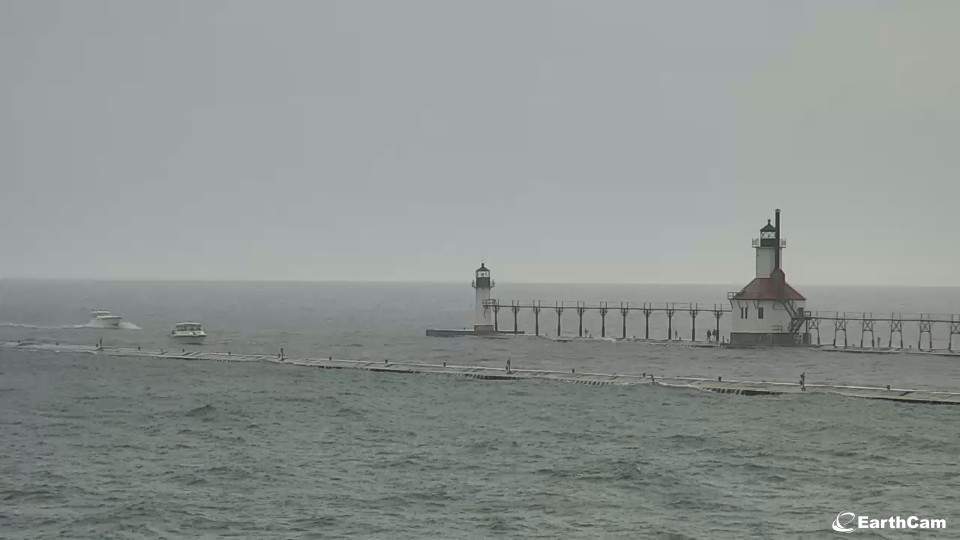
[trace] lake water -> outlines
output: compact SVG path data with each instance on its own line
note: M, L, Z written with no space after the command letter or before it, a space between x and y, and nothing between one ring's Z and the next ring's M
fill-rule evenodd
M960 409L816 395L744 397L653 387L582 386L547 382L484 382L453 377L320 370L278 365L135 359L0 349L0 537L126 537L231 536L265 538L360 536L390 538L515 537L825 537L838 511L882 517L918 515L948 520L943 537L955 537L960 505ZM201 321L210 335L203 349L294 355L504 365L603 371L794 381L804 371L809 382L859 383L960 390L960 363L956 358L895 354L831 354L803 349L706 349L639 342L588 341L563 343L527 336L504 339L424 337L426 327L469 326L474 292L463 284L51 282L0 280L0 340L174 347L167 335L176 321ZM721 304L730 286L545 285L501 284L495 291L500 300L670 301ZM810 309L886 312L960 313L960 289L804 288ZM110 330L85 327L96 306L123 315L129 329ZM555 334L556 314L543 310L540 329ZM689 316L678 312L674 326L689 340ZM628 318L628 335L643 335L642 316ZM576 315L568 309L562 322L566 333L576 332ZM663 317L651 319L654 337L666 336ZM710 313L698 317L698 334L713 326ZM607 331L619 336L620 316L612 312ZM600 335L598 315L585 318L589 332ZM521 314L521 329L533 330L530 314ZM501 325L512 329L512 314L501 312ZM906 343L916 341L915 329L905 328ZM947 347L943 328L935 344Z

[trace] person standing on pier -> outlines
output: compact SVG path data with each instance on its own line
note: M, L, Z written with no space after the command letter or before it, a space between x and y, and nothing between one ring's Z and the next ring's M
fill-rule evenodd
M800 378L800 387L802 392L805 392L805 372L802 372Z

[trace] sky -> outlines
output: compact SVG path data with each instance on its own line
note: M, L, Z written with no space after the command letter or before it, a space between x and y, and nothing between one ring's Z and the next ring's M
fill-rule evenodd
M955 66L960 44L960 2L822 1L380 1L100 1L0 0L0 277L114 279L468 281L482 259L505 282L747 283L755 274L751 241L777 208L783 211L784 267L791 284L960 286L960 240L956 238L960 188L960 72Z

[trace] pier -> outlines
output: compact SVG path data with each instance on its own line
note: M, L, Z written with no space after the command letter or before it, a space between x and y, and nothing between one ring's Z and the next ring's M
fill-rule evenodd
M574 311L577 317L577 337L584 338L584 316L593 311L599 318L601 338L607 338L607 318L612 309L620 315L619 339L627 339L630 312L639 312L643 317L643 340L658 339L651 335L650 317L665 317L666 327L665 341L683 340L674 329L674 317L683 313L690 319L690 342L698 342L697 323L699 314L709 314L713 328L705 332L705 341L737 347L823 345L822 326L832 326L831 347L838 348L841 334L844 350L850 346L848 325L858 329L859 348L882 349L883 339L877 332L886 329L886 349L904 350L904 322L917 328L916 351L935 351L935 333L945 335L946 351L953 353L954 337L960 335L960 314L943 315L921 314L909 317L895 311L888 316L875 316L871 313L825 312L806 310L806 297L787 283L783 265L783 251L787 241L781 236L782 224L780 209L776 209L773 220L768 219L750 245L755 251L756 277L741 290L727 293L727 304L702 304L689 302L633 303L621 300L616 302L548 301L539 300L502 302L491 295L495 284L484 261L476 271L472 286L476 292L474 329L427 329L426 336L449 337L471 335L494 335L527 333L519 328L520 313L528 309L533 315L533 335L541 336L541 315L544 308L555 313L557 339L563 338L563 312ZM721 321L725 314L735 312L739 314L731 319L731 332L725 338L721 333ZM512 328L501 328L501 313L512 316Z
M637 312L643 315L643 339L651 339L650 324L651 315L664 316L667 323L667 334L664 339L668 341L676 340L673 323L676 314L685 314L691 321L690 341L697 341L697 318L701 313L710 314L714 320L707 323L715 326L716 336L720 336L720 321L724 314L732 312L731 308L716 304L709 306L687 302L673 302L663 303L643 302L631 305L628 301L615 302L612 308L610 302L602 301L592 304L581 301L558 301L546 304L546 309L556 314L556 328L557 336L563 336L562 317L565 311L575 312L578 318L577 337L584 337L584 317L592 311L600 318L601 338L607 337L607 317L613 309L619 316L619 337L626 340L628 333L628 322L631 312ZM534 315L533 335L540 336L540 317L544 307L543 300L532 300L528 302L512 301L508 304L503 304L493 298L488 304L493 313L494 330L498 333L516 334L527 333L519 329L518 319L522 310L528 310ZM504 311L512 314L512 329L500 330L499 311Z
M766 396L827 394L858 398L893 401L907 403L960 405L960 392L873 386L808 383L802 386L796 382L741 380L717 380L700 377L666 376L650 373L607 373L568 371L545 369L526 369L508 364L502 367L388 361L354 360L333 358L287 357L279 352L275 354L244 354L208 351L187 351L173 352L126 347L111 347L70 344L28 343L7 342L0 345L5 348L34 353L70 353L109 357L160 360L234 362L258 362L297 367L325 369L349 369L380 373L444 375L490 381L549 381L597 386L615 385L628 386L656 386L692 391L703 391L741 396Z
M841 347L839 338L842 333L842 347L849 347L849 327L855 330L854 339L859 339L859 348L863 349L866 343L867 348L881 349L885 337L887 350L904 350L904 323L917 329L916 351L934 351L934 336L938 333L943 336L947 344L947 352L953 352L954 336L960 336L960 315L945 315L923 314L905 315L901 313L879 316L864 312L814 312L806 311L802 316L807 342L812 344L814 335L817 346L822 344L821 328L825 323L828 329L832 329L832 347ZM870 336L869 341L864 342L868 332ZM923 348L925 340L927 348Z
M642 339L650 340L704 342L727 344L730 337L721 335L721 320L733 311L730 306L684 302L628 302L559 300L551 301L538 300L502 302L492 298L484 304L492 313L494 333L499 335L544 334L544 323L551 324L558 337L564 336L563 313L575 313L577 320L575 337L585 337L585 318L599 324L601 338L627 339L632 328L631 321L639 321ZM894 313L879 315L868 312L814 311L797 311L791 320L796 344L880 350L960 351L960 314L914 314ZM429 336L451 336L474 335L471 329L457 330L427 330ZM679 316L690 321L689 337L676 335L674 322ZM711 329L715 337L709 340L697 333L698 321L702 322L701 329ZM904 330L916 330L916 340L905 341ZM663 324L655 324L654 328L661 327L661 333L651 332L651 321L665 323L666 333L662 333ZM524 328L520 323L523 313L532 319L532 324ZM935 348L935 341L945 344L944 348ZM504 325L501 320L505 315L508 319Z

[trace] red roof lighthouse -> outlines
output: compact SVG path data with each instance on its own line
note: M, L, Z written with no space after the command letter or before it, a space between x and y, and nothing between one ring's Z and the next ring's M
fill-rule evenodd
M759 345L792 345L799 341L798 332L803 319L805 297L787 283L782 266L782 250L787 244L781 237L780 209L775 210L775 224L767 223L760 231L760 236L752 241L756 252L756 276L745 288L729 295L734 314L731 344L744 346Z

